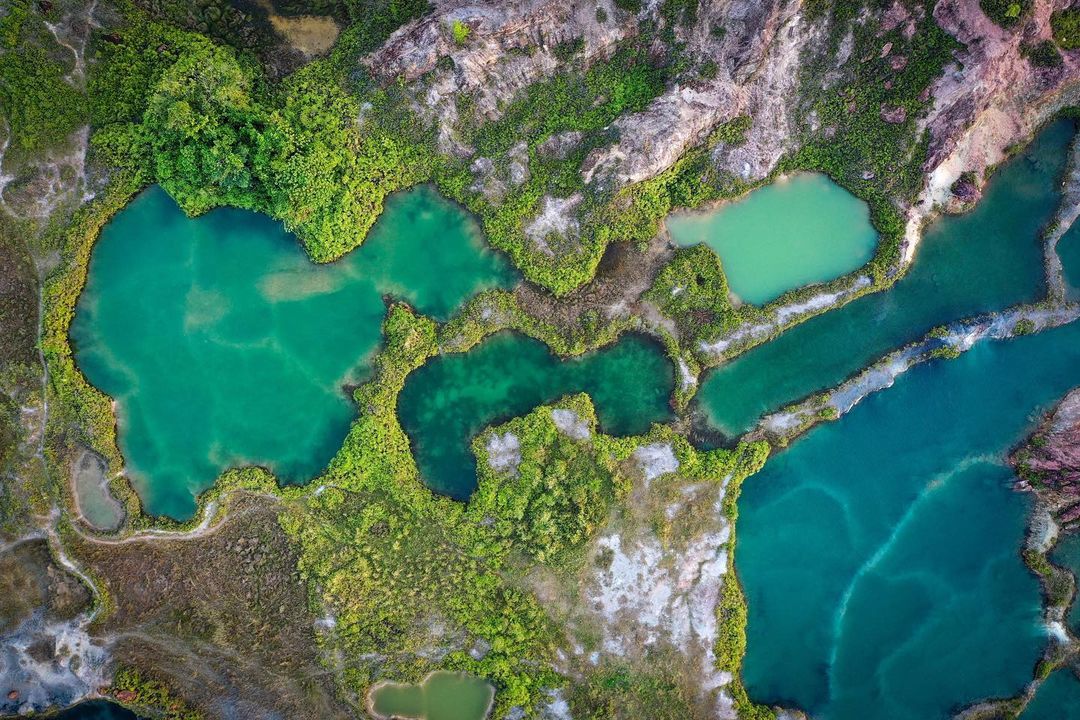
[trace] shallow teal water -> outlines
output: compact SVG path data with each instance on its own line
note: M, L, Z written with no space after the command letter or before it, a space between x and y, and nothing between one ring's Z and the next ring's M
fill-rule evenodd
M321 470L340 444L356 412L343 387L362 378L381 339L385 292L407 300L424 313L443 318L480 289L513 285L516 277L504 259L486 248L475 220L426 186L393 196L364 245L338 262L320 267L311 263L292 236L270 218L246 211L222 208L195 219L187 218L162 190L151 187L107 224L93 252L87 284L70 331L78 364L90 382L117 400L119 442L129 473L149 513L183 519L194 511L194 497L229 466L265 464L284 482L303 482Z
M139 720L138 716L120 705L103 700L93 700L80 703L62 711L52 717L56 720Z
M1001 460L1047 408L1080 380L1080 324L1010 341L979 345L957 360L918 366L899 378L894 387L867 398L838 422L819 427L772 460L747 484L740 505L739 550L736 560L749 602L748 647L745 668L747 687L755 700L795 702L823 720L946 718L955 706L989 696L1010 696L1025 685L1047 637L1040 620L1040 588L1019 557L1030 498L1009 489L1014 476Z
M571 393L586 391L595 404L600 425L605 432L621 435L645 433L652 423L671 418L668 402L674 383L673 369L659 345L638 335L625 336L614 345L572 360L557 359L541 342L508 331L493 336L465 354L444 355L430 361L408 377L398 401L398 416L410 439L418 467L426 483L436 491L465 500L476 486L475 456L471 452L471 439L488 425L526 413L538 405Z
M1060 239L1057 246L1057 250L1062 263L1067 296L1072 301L1080 300L1080 223L1075 223Z
M1067 668L1055 672L1041 685L1036 696L1020 716L1020 720L1080 720L1080 680Z
M1045 292L1039 236L1057 206L1059 183L1074 124L1062 120L1046 128L1026 150L994 175L979 206L969 214L941 219L926 231L910 271L892 289L867 296L792 328L773 341L752 350L708 373L700 389L698 405L709 423L730 436L750 428L761 414L836 384L889 351L919 337L938 324L1040 298Z
M667 218L666 226L673 240L680 245L709 244L721 258L731 291L747 303L764 304L789 290L834 279L857 269L872 258L878 237L870 223L868 206L822 174L803 173L773 183L750 193L746 198L705 213L680 213Z
M1051 558L1054 563L1068 569L1080 580L1080 535L1072 533L1061 538L1051 554ZM1080 603L1073 601L1068 617L1068 623L1074 633L1080 634Z

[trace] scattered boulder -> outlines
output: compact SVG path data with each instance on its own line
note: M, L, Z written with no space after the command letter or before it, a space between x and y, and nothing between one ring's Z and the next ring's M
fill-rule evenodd
M903 124L907 119L907 112L905 108L901 106L890 106L883 103L880 110L880 116L883 121L892 124Z

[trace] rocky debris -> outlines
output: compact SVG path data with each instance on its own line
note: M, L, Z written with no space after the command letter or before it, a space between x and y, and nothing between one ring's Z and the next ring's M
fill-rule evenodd
M687 390L696 387L698 381L696 375L691 370L688 364L683 358L678 358L677 367L679 372L680 388Z
M890 106L882 103L880 111L880 116L883 121L893 124L903 124L907 119L907 110L902 106Z
M729 673L716 670L715 646L718 630L716 608L727 571L730 529L720 509L725 489L709 483L685 488L675 502L681 507L692 505L708 507L707 522L676 543L661 543L647 522L610 530L596 540L594 566L598 568L583 585L585 601L603 627L600 653L583 659L593 665L604 655L626 658L645 656L655 647L673 647L686 658L685 676L703 697L716 704L717 717L728 717L729 701L721 689L733 679Z
M812 45L817 31L800 18L798 4L768 0L764 2L735 1L727 4L715 3L702 7L688 50L692 57L713 61L719 70L716 79L691 85L675 85L651 103L644 111L619 118L612 126L619 132L619 141L611 147L594 150L582 166L582 177L602 188L616 188L655 176L668 168L689 149L702 143L717 125L745 114L754 118L744 143L735 148L719 147L712 157L721 170L747 180L765 176L789 147L793 135L789 104L796 102L800 51ZM708 30L714 27L725 27L722 38Z
M113 695L120 703L130 703L135 701L138 697L135 691L131 690L119 690Z
M555 159L564 160L579 146L583 137L583 133L576 131L567 131L561 133L553 134L537 146L536 151L541 156Z
M478 157L470 164L470 170L475 180L470 187L470 191L482 193L487 200L494 203L500 203L506 195L506 185L496 177L495 164L491 158L485 157Z
M553 422L557 429L565 435L576 440L588 440L591 436L591 431L587 423L573 410L562 408L555 408L551 412Z
M574 212L584 198L579 192L567 198L556 198L546 194L542 200L540 212L525 228L525 234L541 252L551 256L556 254L549 241L552 235L562 239L574 239L579 235L580 223Z
M971 173L965 173L953 183L950 189L951 194L960 202L965 204L974 204L981 198L981 191L975 181L975 176Z
M432 12L394 32L383 46L360 60L383 84L402 79L411 85L417 112L438 122L440 143L443 149L468 154L454 135L453 126L458 120L457 97L465 93L474 98L477 111L486 117L495 119L521 89L556 72L562 64L554 52L559 45L580 40L581 48L577 61L587 64L613 53L617 44L637 32L637 22L631 14L617 11L611 1L518 0L469 4L461 0L442 0ZM452 39L451 29L458 22L469 28L468 39L460 45ZM599 22L597 8L605 10L607 22ZM449 57L449 63L439 61Z
M680 465L671 443L656 443L638 447L632 454L647 483L666 474L676 472Z
M1064 526L1080 519L1080 387L1069 392L1020 448L1011 454L1010 459L1019 476L1016 485L1017 489L1035 492L1047 502L1060 523Z
M508 153L509 163L509 176L511 185L518 186L522 185L529 180L529 158L528 147L525 141L520 141L511 147Z
M489 466L496 471L515 474L522 460L519 437L510 432L500 434L492 432L488 437L486 445Z
M929 132L930 140L926 171L929 176L922 195L910 212L904 251L905 262L912 259L922 223L937 205L951 211L962 209L964 203L949 192L952 185L964 172L973 172L979 177L1004 159L1009 148L1028 140L1038 126L1061 108L1078 102L1080 95L1080 51L1062 52L1063 64L1055 73L1042 72L1025 58L1022 47L1050 38L1049 16L1059 4L1051 0L1034 0L1021 33L1001 28L986 17L977 0L943 0L934 6L933 15L936 23L965 46L956 53L956 60L931 87L932 107L919 124Z
M79 701L107 682L107 649L88 635L85 629L88 617L80 615L72 619L50 620L47 610L39 609L12 631L0 634L0 687L8 689L0 703L0 715L4 716L42 711L55 706L63 707Z

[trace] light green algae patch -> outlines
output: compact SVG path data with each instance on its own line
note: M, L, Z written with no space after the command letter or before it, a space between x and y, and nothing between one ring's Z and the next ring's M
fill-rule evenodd
M88 280L70 331L78 364L91 383L115 399L119 442L129 474L149 513L183 519L195 512L194 496L230 466L263 464L284 482L304 482L324 467L342 441L355 411L344 390L367 375L369 359L380 343L385 293L403 298L428 315L446 319L465 299L482 290L513 285L515 278L502 257L485 248L477 224L457 206L439 197L431 188L423 187L390 198L385 212L362 247L330 266L311 263L292 235L266 216L234 209L220 209L191 220L158 187L146 191L104 228L91 259Z
M666 226L673 240L683 246L705 243L714 249L721 258L731 291L746 303L763 304L795 288L831 280L856 270L872 258L878 237L870 223L868 206L821 174L804 173L781 179L751 193L744 199L705 213L678 213L667 219Z
M482 720L489 714L494 695L494 688L488 682L465 673L443 672L433 672L419 684L382 683L370 691L369 710L378 718L404 718L408 720Z

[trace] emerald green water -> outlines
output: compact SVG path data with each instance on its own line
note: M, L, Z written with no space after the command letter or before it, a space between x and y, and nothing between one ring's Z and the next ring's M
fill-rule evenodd
M436 357L409 376L399 397L398 414L425 482L438 492L465 500L476 486L475 458L471 450L471 439L489 424L524 414L536 406L571 393L586 391L594 401L602 430L619 435L645 433L651 423L671 418L668 402L674 384L673 369L658 344L637 335L624 336L616 344L576 359L562 360L552 355L543 343L509 331L495 335L467 353Z
M1020 716L1020 720L1080 720L1080 682L1070 669L1062 669L1053 673L1040 687L1034 699Z
M93 251L87 282L71 330L77 363L91 383L116 399L120 447L130 475L149 513L183 519L194 513L194 497L228 467L251 464L267 465L283 482L303 482L319 472L339 446L355 413L343 387L362 378L378 345L386 292L407 300L420 311L444 319L467 298L481 289L511 285L516 279L503 258L486 249L477 224L462 210L424 186L392 197L364 245L341 260L325 267L311 264L293 236L265 215L223 208L194 219L187 218L163 191L155 187L140 195L105 227Z
M1031 428L1037 417L1080 381L1080 323L1007 342L980 344L957 360L918 366L899 378L893 387L869 397L836 423L820 426L775 458L746 485L740 505L739 550L736 561L750 603L745 677L752 698L796 703L823 720L946 718L957 705L989 696L1010 696L1023 688L1048 636L1041 623L1039 586L1019 557L1030 497L1010 490L1014 477L1002 458Z
M399 717L411 720L483 720L488 713L494 693L493 687L484 680L464 673L438 672L430 674L420 685L383 684L371 692L372 710L384 717Z
M752 192L745 198L707 213L680 213L667 218L666 226L673 240L680 245L709 244L721 258L731 291L744 301L761 305L792 289L837 278L862 266L873 256L877 238L869 219L869 207L822 174L803 173L776 182Z
M732 436L750 428L761 414L836 384L890 350L918 338L938 324L1040 298L1045 290L1039 236L1056 208L1059 183L1073 129L1072 121L1059 121L1046 128L1024 152L997 172L989 183L984 198L970 214L943 218L927 230L910 271L889 291L869 295L796 326L775 339L709 372L700 389L698 405L711 425Z

